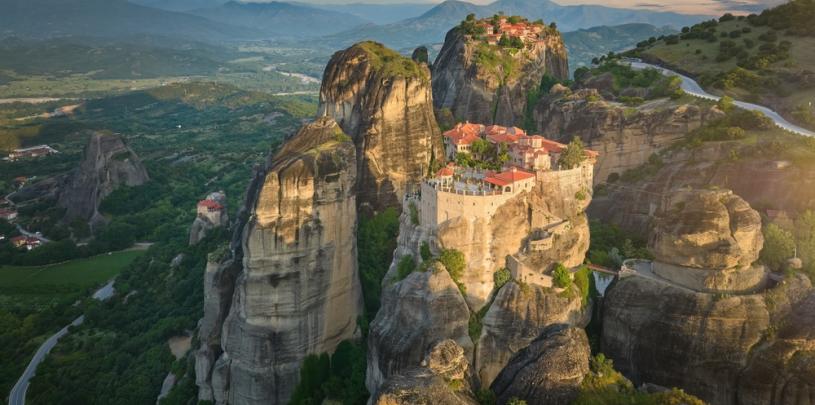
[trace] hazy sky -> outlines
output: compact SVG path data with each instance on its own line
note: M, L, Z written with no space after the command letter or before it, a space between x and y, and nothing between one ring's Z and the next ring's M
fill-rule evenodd
M594 4L625 8L644 8L655 10L673 11L694 14L720 15L725 12L730 12L742 14L759 11L764 8L776 5L784 2L784 0L677 0L673 1L667 0L552 0L563 5ZM428 1L420 0L300 0L305 2L316 3L322 3L345 4L354 2L367 3L438 3L443 0L432 0ZM495 0L464 0L479 4L488 4Z

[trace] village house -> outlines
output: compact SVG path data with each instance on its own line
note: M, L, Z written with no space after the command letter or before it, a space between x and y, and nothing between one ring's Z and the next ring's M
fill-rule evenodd
M47 145L39 145L31 147L13 150L8 156L8 160L13 161L21 159L27 159L40 157L49 155L59 153L57 150Z
M0 208L0 219L10 222L15 221L18 216L18 215L17 211L12 209L6 208Z
M38 247L43 243L38 239L33 237L23 236L18 236L17 237L13 237L10 241L12 245L16 248L21 249L25 249L29 251Z
M449 159L454 159L458 153L470 153L472 143L479 139L484 130L484 126L479 124L472 124L468 122L458 124L452 129L443 133L444 139L445 153Z

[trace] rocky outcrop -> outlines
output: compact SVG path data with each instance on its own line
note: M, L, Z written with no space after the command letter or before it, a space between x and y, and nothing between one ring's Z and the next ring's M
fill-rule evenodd
M356 162L354 145L332 119L322 118L300 130L269 162L256 193L250 193L252 211L242 228L240 239L241 262L222 327L218 322L223 315L228 288L210 290L202 326L210 341L219 336L220 347L199 354L197 367L199 388L211 388L210 396L216 403L245 404L282 404L287 402L298 380L301 361L308 354L332 351L341 340L353 337L357 329L356 320L361 312L361 295L357 271L355 238L356 220ZM227 267L213 272L213 278L226 272ZM207 368L214 355L219 357Z
M813 352L815 323L791 323L811 316L812 304L811 282L801 275L789 278L780 285L763 293L731 296L694 292L672 284L637 276L623 278L611 286L604 300L602 351L614 360L615 367L637 384L646 382L666 386L680 387L714 405L773 404L813 404L813 381L812 366L799 363ZM788 402L795 395L796 401ZM751 382L762 382L754 386Z
M447 34L443 47L433 65L433 95L435 108L450 110L457 120L508 126L523 126L529 93L538 89L545 74L565 81L569 76L566 48L559 33L551 32L542 40L528 44L522 51L511 52L496 45L487 45L464 34L460 28L455 28Z
M589 359L591 352L588 339L583 329L557 325L548 328L533 342L513 357L491 386L500 404L505 404L512 398L524 399L528 405L568 405L577 398L582 380L589 372Z
M401 198L408 191L415 191L419 182L428 171L434 159L442 157L440 131L435 120L430 85L430 73L426 65L417 63L377 43L363 42L333 55L326 68L320 93L319 115L333 118L355 143L357 155L357 188L359 205L379 209L390 206L400 207Z
M226 196L223 192L213 192L208 195L204 201L199 202L197 215L190 228L189 245L195 245L204 238L209 230L216 228L225 227L229 225ZM208 201L214 202L218 205L209 207Z
M545 173L531 192L523 193L503 203L490 219L457 217L441 223L437 229L427 231L429 244L445 249L455 249L463 253L467 261L467 267L461 280L466 289L466 298L471 308L477 310L485 304L494 287L494 274L499 268L510 267L510 261L519 261L543 274L559 261L568 267L577 266L583 262L589 243L588 223L584 211L591 200L592 169L589 165L568 171L554 171ZM529 250L530 241L535 238L536 232L557 229L551 248L538 251Z
M789 273L780 281L770 281L763 266L754 264L763 245L760 216L743 200L727 190L676 190L663 198L664 202L654 223L650 246L655 256L654 262L644 267L644 263L632 264L637 272L614 283L605 293L603 315L603 352L613 358L617 368L636 383L652 383L664 386L678 386L713 404L791 403L784 399L792 395L799 396L792 403L813 404L811 367L802 368L794 357L814 350L815 324L800 325L812 316L803 312L811 309L807 296L813 295L811 281L803 274ZM745 375L764 380L764 384L757 386L744 384ZM785 329L784 336L777 334L778 329ZM793 322L797 325L785 330Z
M117 188L123 186L131 187L141 185L149 180L147 172L135 152L126 145L120 135L107 132L93 132L83 153L83 159L77 169L66 178L66 182L60 191L58 205L66 210L64 219L68 221L77 220L88 221L93 228L105 223L104 217L97 211L101 201Z
M547 96L541 98L533 110L533 119L538 133L556 140L564 135L580 137L589 149L601 152L595 167L595 183L605 182L613 172L620 175L647 162L652 155L685 137L687 133L720 116L721 112L714 108L705 108L692 104L680 104L665 98L651 101L635 108L604 100L596 89L580 89L573 92L563 86L555 86Z
M482 320L483 329L475 353L475 369L482 386L489 386L502 369L509 363L511 358L541 335L544 330L553 325L569 325L585 327L590 317L590 312L584 307L577 287L571 286L571 293L564 293L534 285L521 286L516 282L510 282L499 290L494 301Z
M455 341L448 339L439 342L433 346L419 366L410 368L399 374L390 377L384 384L372 401L375 405L474 405L478 404L472 392L469 373L469 367L465 352Z
M467 359L472 358L473 344L468 334L469 310L458 288L444 268L439 265L425 272L414 272L404 279L386 287L383 293L382 305L370 327L368 342L368 369L366 375L366 385L369 391L375 394L386 379L418 366L430 348L440 340L450 339L460 346Z

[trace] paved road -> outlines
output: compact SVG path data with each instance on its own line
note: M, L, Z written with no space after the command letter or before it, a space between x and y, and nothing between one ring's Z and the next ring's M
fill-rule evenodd
M84 319L84 315L74 320L70 325L65 327L58 332L47 339L37 350L21 377L13 387L9 397L9 405L24 405L26 395L30 380L35 374L37 366L43 361L48 354L56 345L61 338L67 334L69 326L77 326L83 323Z
M669 69L639 61L631 61L630 63L632 68L637 69L653 68L666 75L671 75L679 77L682 81L681 88L687 93L693 96L710 100L718 101L720 97L707 92L693 79ZM774 121L775 125L785 130L801 135L811 137L815 137L815 132L806 129L795 125L789 122L776 112L766 107L760 105L739 101L735 101L735 105L746 110L755 111L760 111Z
M25 370L23 374L13 387L9 397L9 405L25 405L25 398L30 382L31 378L35 375L37 366L40 364L63 336L67 335L69 327L81 325L84 321L84 314L76 319L69 325L47 339L37 350ZM93 298L102 301L106 300L113 296L114 292L113 285L114 281L110 281L104 286L98 290L93 294Z

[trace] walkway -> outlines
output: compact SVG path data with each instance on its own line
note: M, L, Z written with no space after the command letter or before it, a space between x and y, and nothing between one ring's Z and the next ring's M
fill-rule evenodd
M9 396L9 405L25 405L25 399L31 378L35 375L37 366L41 363L62 337L68 334L70 327L81 325L84 321L84 314L76 319L70 324L59 331L50 337L38 348L25 370L23 374L13 387ZM93 294L93 298L103 302L113 296L114 292L113 285L115 281L111 280L104 286L98 290Z
M640 69L653 68L666 75L679 77L682 81L681 86L682 90L691 95L700 98L709 100L718 101L720 97L707 92L693 79L669 69L659 66L650 64L637 60L630 60L630 64L633 69ZM789 122L776 112L766 107L759 105L735 100L734 104L742 109L761 112L771 119L775 125L784 130L804 136L811 137L815 137L815 132L809 130L793 124Z

